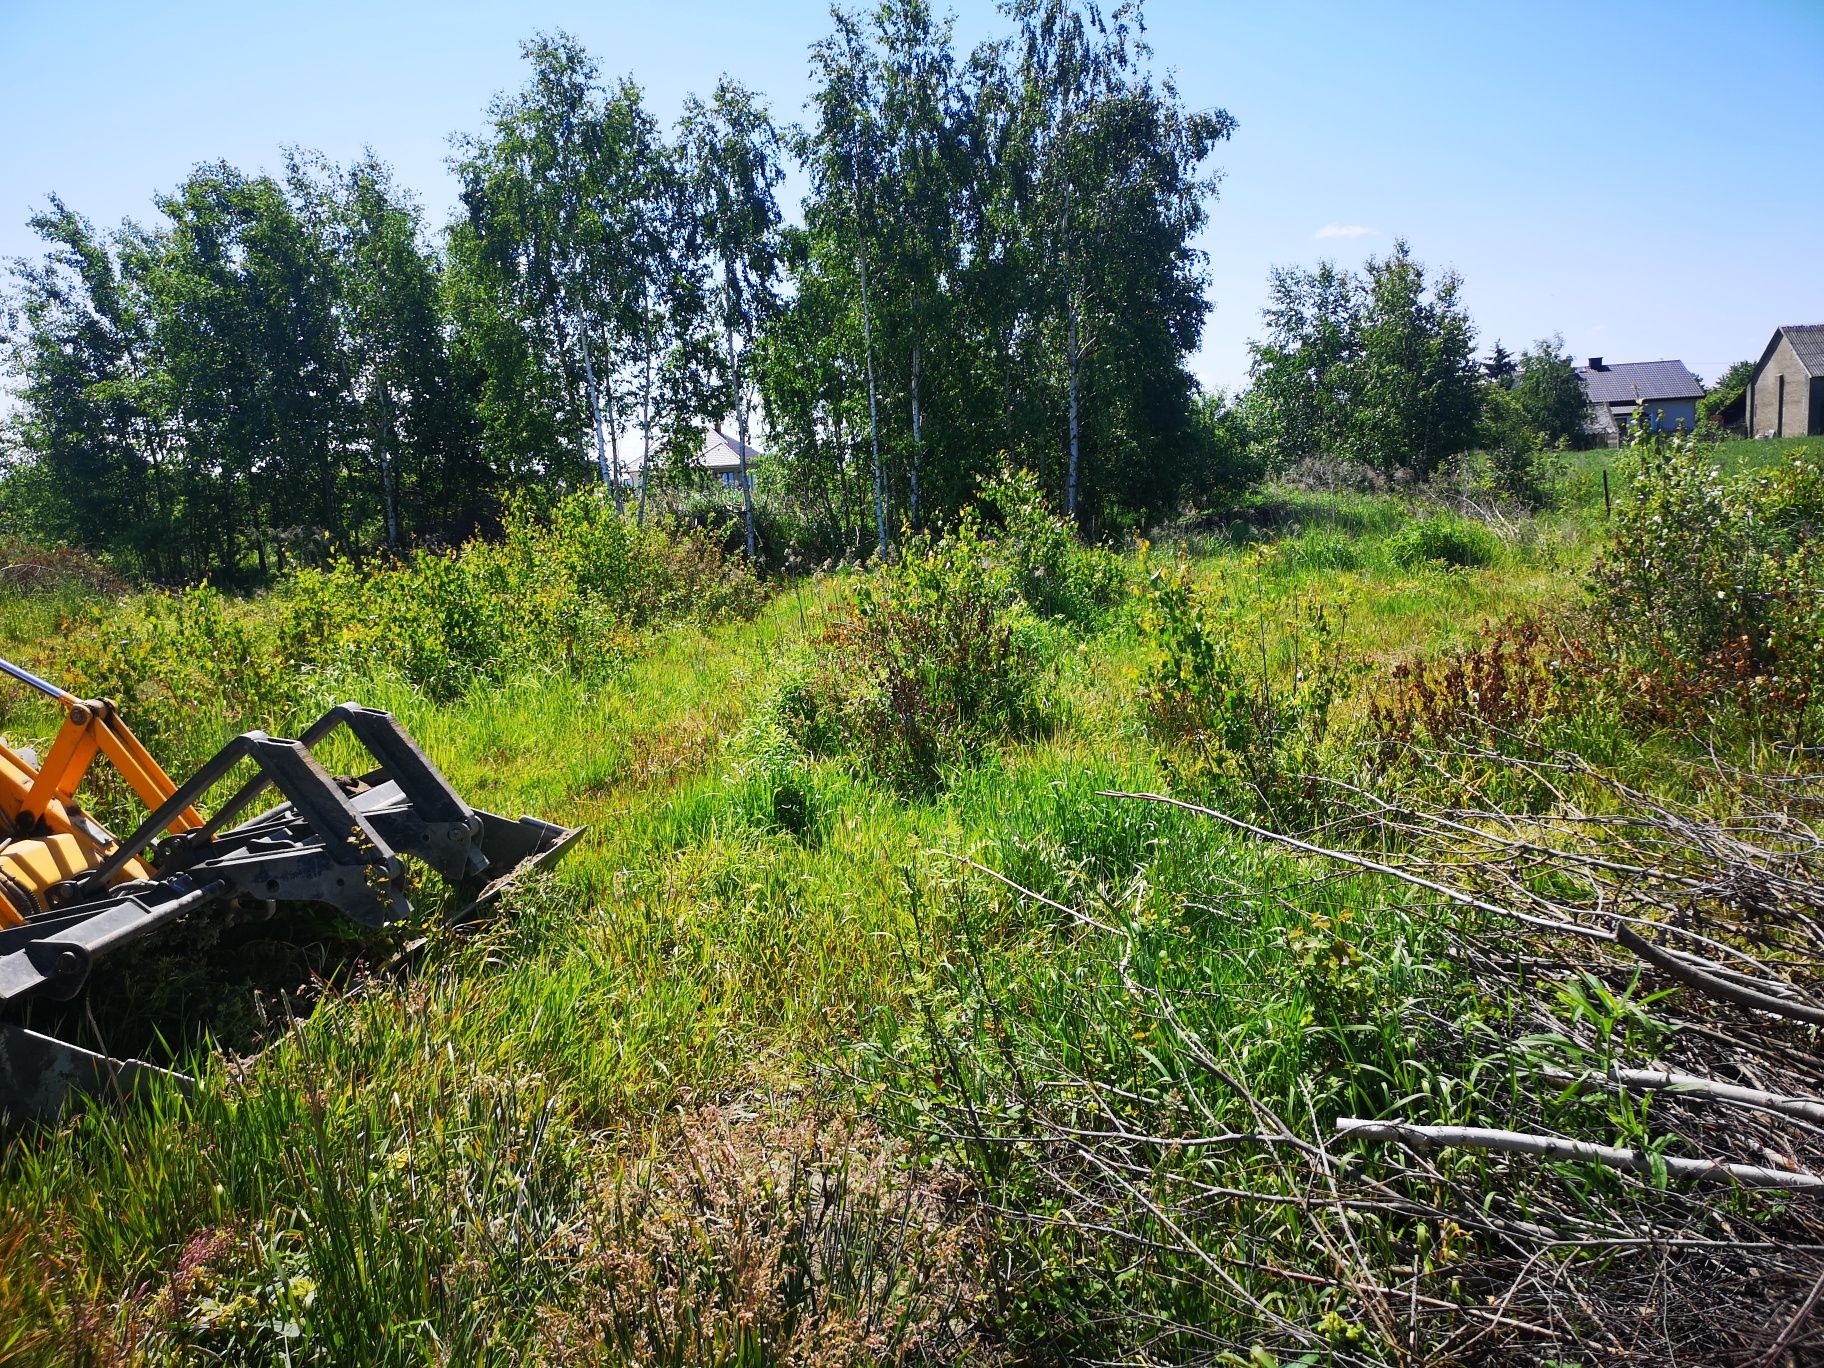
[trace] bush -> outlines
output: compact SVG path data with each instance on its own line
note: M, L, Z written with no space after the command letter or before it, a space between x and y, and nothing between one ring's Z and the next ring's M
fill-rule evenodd
M955 534L912 540L897 563L877 570L857 583L845 609L810 648L810 657L791 670L772 706L808 750L851 753L863 771L903 791L928 794L941 786L946 771L972 762L1001 742L1040 734L1052 714L1047 685L1052 650L1049 633L1014 589L1012 569L1002 546L984 537L978 519L966 513Z
M983 484L983 499L1001 520L995 545L1011 573L1013 590L1035 613L1085 626L1093 624L1120 597L1124 576L1118 558L1106 549L1083 546L1070 522L1056 514L1043 499L1036 476L1026 470L1005 472Z
M1301 776L1315 770L1332 707L1355 671L1340 654L1340 617L1331 606L1311 605L1279 640L1290 678L1275 679L1269 653L1267 624L1211 600L1194 586L1188 566L1182 562L1150 567L1139 625L1148 648L1139 683L1143 723L1155 741L1171 749L1166 763L1193 786L1206 783L1281 817L1305 800Z
M683 618L713 619L751 611L758 603L758 583L744 566L721 555L706 534L632 524L594 492L565 500L545 520L516 515L499 543L473 542L452 553L420 552L398 562L365 568L347 561L297 572L266 598L241 602L206 587L175 594L154 593L85 610L61 641L63 683L79 694L112 698L122 706L134 728L174 774L196 766L236 732L252 727L291 733L365 680L392 674L437 701L525 672L562 672L597 678L619 667L636 631Z
M1724 411L1743 398L1755 368L1753 360L1742 360L1729 366L1698 402L1695 410L1699 430L1721 431L1724 427L1722 416ZM1735 425L1739 431L1743 425Z
M825 535L790 508L770 496L756 493L754 501L755 530L759 567L768 574L787 574L841 559L847 550L838 541ZM689 492L676 502L675 513L677 524L707 534L727 557L745 557L745 513L738 490L714 488Z
M558 671L596 678L613 671L624 657L632 632L682 619L712 620L751 612L758 604L757 581L741 560L723 553L713 532L681 525L637 525L616 511L597 491L564 499L543 520L521 511L511 517L499 543L472 542L453 553L420 552L397 564L371 570L343 560L323 570L299 571L284 597L279 641L288 657L363 674L392 671L435 700L452 698L475 684L493 683L525 670Z
M1580 641L1536 617L1515 619L1484 633L1473 646L1394 664L1386 676L1386 686L1370 700L1367 722L1373 738L1383 743L1443 745L1456 739L1483 744L1491 737L1527 735L1542 721L1566 710L1594 663Z
M1484 455L1473 473L1495 494L1534 505L1543 504L1556 471L1556 457L1547 450L1547 443L1564 439L1546 437L1534 427L1515 392L1494 384L1484 388L1483 408L1478 437Z
M1217 493L1236 494L1259 483L1265 477L1268 452L1266 444L1257 440L1253 428L1260 415L1250 410L1245 396L1233 403L1221 390L1199 392L1192 409L1192 447L1186 458L1190 473L1187 482L1196 497L1205 498Z
M1538 340L1523 356L1511 395L1518 414L1529 430L1537 435L1541 446L1580 441L1587 417L1587 401L1569 355L1564 350L1561 336Z
M1824 468L1806 453L1770 471L1725 477L1690 439L1644 436L1623 455L1620 469L1629 492L1617 502L1609 543L1593 578L1592 614L1614 654L1641 678L1643 688L1692 703L1724 704L1809 735L1811 700L1824 670Z
M150 593L92 609L71 625L62 642L63 684L80 696L108 698L118 703L135 733L179 782L240 730L259 727L281 733L294 732L302 714L320 712L331 703L321 679L298 669L272 646L270 623L206 585L176 594ZM89 806L101 820L136 823L142 811L109 765L92 770Z
M117 595L126 592L127 584L122 578L86 552L75 548L42 546L10 535L0 534L0 588L19 594L45 594L78 593Z
M1491 565L1499 558L1501 547L1499 539L1483 525L1454 514L1440 513L1410 523L1389 539L1388 548L1392 560L1402 568L1415 569L1427 564L1472 568Z
M1314 572L1348 572L1360 569L1362 564L1361 546L1356 538L1334 528L1315 527L1284 539L1265 548L1263 563L1289 573Z

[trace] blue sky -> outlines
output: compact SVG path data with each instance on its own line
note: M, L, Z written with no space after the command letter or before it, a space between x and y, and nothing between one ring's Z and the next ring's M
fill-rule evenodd
M1824 321L1824 165L1815 140L1824 97L1824 0L1624 3L1208 3L1150 0L1149 39L1192 107L1226 106L1241 128L1213 160L1226 174L1204 238L1214 310L1195 369L1210 384L1243 382L1270 266L1380 253L1401 233L1427 263L1459 269L1485 346L1561 332L1574 353L1623 360L1680 357L1706 378L1759 351L1776 324ZM284 144L300 144L342 161L371 145L441 222L455 201L446 163L451 132L478 129L488 97L521 81L517 42L536 28L568 28L614 73L631 72L664 119L726 69L769 95L779 118L799 119L808 89L806 47L826 30L827 5L814 0L492 5L455 2L68 4L0 0L0 258L35 250L24 220L51 190L100 223L151 215L150 196L205 159L276 170ZM958 36L969 42L1002 26L990 4L957 4Z

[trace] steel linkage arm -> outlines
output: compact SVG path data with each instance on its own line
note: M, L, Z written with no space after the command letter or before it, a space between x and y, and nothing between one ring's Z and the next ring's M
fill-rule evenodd
M368 789L390 781L404 802L379 810L369 799L355 804L378 827L386 827L391 849L421 858L454 884L482 873L488 863L480 841L484 829L481 820L390 713L346 701L325 713L298 740L311 753L339 728L346 728L367 751L379 767L361 777ZM194 846L218 838L266 789L272 780L263 772L244 785L205 824L176 844Z
M130 860L142 854L184 812L243 761L252 760L289 803L297 819L273 831L263 846L254 835L235 852L240 858L221 871L243 892L253 896L329 902L363 924L378 925L405 915L404 865L304 744L252 730L230 741L77 884L78 895L101 896ZM175 838L172 851L156 862L161 878L208 862L214 843L188 841L185 833ZM311 866L310 877L301 881L295 876L305 863Z

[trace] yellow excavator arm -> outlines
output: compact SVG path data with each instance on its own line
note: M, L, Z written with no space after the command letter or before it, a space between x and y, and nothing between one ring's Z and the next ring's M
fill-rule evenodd
M111 701L82 700L9 661L0 660L0 671L55 699L64 709L65 717L42 765L0 741L0 927L17 926L50 910L50 889L93 871L114 848L113 837L84 814L75 797L98 754L108 759L150 812L156 810L175 794L176 786L120 717ZM203 818L190 806L176 816L167 829L174 833L203 826ZM148 871L138 860L123 868L117 881L146 878Z

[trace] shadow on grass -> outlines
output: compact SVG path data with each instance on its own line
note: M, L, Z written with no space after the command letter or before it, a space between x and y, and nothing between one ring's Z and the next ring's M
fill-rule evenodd
M318 1003L375 973L395 955L404 941L403 926L379 930L364 928L332 909L291 905L269 916L208 908L98 963L81 991L70 1002L28 1001L9 1010L6 1018L30 1029L117 1057L181 1066L202 1050L214 1048L240 1055L259 1051L292 1020L308 1017Z

